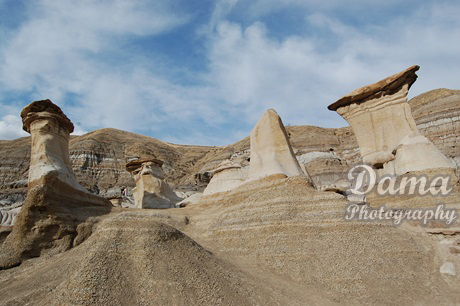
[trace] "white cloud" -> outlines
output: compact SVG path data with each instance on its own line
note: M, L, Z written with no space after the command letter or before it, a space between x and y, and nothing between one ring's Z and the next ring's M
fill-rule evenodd
M123 44L123 39L128 35L154 35L168 30L185 22L185 17L177 16L167 12L165 8L159 5L152 7L148 6L148 1L51 1L39 1L30 11L31 19L19 29L13 40L9 42L3 50L4 58L1 79L10 89L23 89L32 84L38 86L49 86L61 91L68 90L81 90L82 74L94 73L99 67L92 67L91 57L100 54L110 55L111 49L118 50Z
M344 12L344 11L356 13L361 12L368 12L371 10L379 10L391 8L398 6L402 6L406 7L411 6L415 6L418 4L423 4L423 0L406 0L404 3L399 0L374 1L364 0L291 0L239 0L238 3L240 7L239 13L246 14L254 18L273 13L287 8L291 9L295 12L302 11L329 13L332 11ZM229 0L223 0L219 2L225 2Z
M0 118L0 139L5 140L14 139L16 138L28 136L29 134L22 130L22 122L19 116L10 115L6 115Z
M307 26L322 31L323 36L287 36L280 40L272 38L269 31L263 23L255 22L244 28L241 24L222 19L219 24L210 50L211 68L210 79L229 103L238 105L250 121L254 122L264 109L272 107L278 110L285 122L293 124L309 124L332 127L347 124L335 113L326 110L327 105L355 89L377 81L415 64L421 65L418 82L414 86L410 96L441 87L459 88L457 73L460 67L460 19L460 7L454 5L433 3L429 6L422 6L408 16L389 18L383 26L370 23L366 28L349 25L334 17L319 13L306 16ZM333 46L328 42L333 37Z
M33 100L48 98L62 106L66 106L66 96L71 94L77 97L77 104L68 106L74 116L72 120L78 122L81 127L79 133L85 132L88 128L113 127L129 130L137 129L150 123L155 115L151 113L152 105L143 105L148 99L146 89L138 85L137 72L146 62L137 60L138 55L130 54L126 59L132 62L114 61L115 56L127 47L126 39L144 36L153 36L164 33L187 22L189 17L172 11L162 2L152 3L148 1L56 1L44 0L29 6L30 19L19 27L15 33L8 33L11 39L1 48L0 67L0 80L4 88L17 92L30 92ZM146 78L151 79L156 77L151 73L147 73Z
M344 10L388 9L401 4L395 0L372 3L367 1L267 0L242 1L232 0L217 1L210 18L197 25L206 27L203 57L208 66L200 72L191 71L186 67L166 65L156 54L142 55L131 49L130 42L136 38L161 36L193 19L167 7L166 2L138 1L60 1L42 0L30 5L28 15L30 19L13 32L0 34L5 43L0 46L0 85L10 91L31 93L32 100L49 98L60 105L76 126L79 133L102 127L112 127L135 132L140 131L168 141L192 144L228 144L247 134L266 108L275 108L287 124L308 124L332 127L346 125L339 115L326 109L327 105L356 88L372 83L414 64L420 64L419 80L414 85L410 95L441 87L459 88L457 73L460 67L460 7L448 2L431 2L418 5L416 0L410 0L414 8L408 13L385 17L378 23L350 23L329 12ZM269 18L261 19L281 9L305 13L305 31L279 37L273 34ZM19 114L8 110L0 122L0 137L16 137L12 131L16 127L20 132L20 121L7 116ZM238 15L245 9L247 18L244 22L232 19L232 12ZM171 77L170 69L185 78ZM67 102L69 96L76 97L74 105ZM198 31L190 28L190 36Z

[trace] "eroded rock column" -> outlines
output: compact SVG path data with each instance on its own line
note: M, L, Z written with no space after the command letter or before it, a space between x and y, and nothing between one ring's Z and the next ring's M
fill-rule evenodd
M69 140L69 135L73 130L73 125L60 108L49 100L43 100L34 102L25 107L21 113L24 129L31 134L32 143L27 195L21 210L17 216L12 232L8 235L0 250L0 269L13 267L21 263L24 259L41 256L47 253L54 254L65 251L79 244L91 235L92 229L99 216L109 213L112 206L108 200L88 192L77 182L71 167L68 148Z
M302 170L297 160L293 151L286 131L281 119L274 109L269 109L264 114L251 132L250 139L251 150L250 161L249 179L255 179L274 174L284 174L288 176L304 176L305 174Z
M30 186L34 182L50 172L55 171L58 179L79 190L87 192L77 181L71 167L69 152L69 138L74 129L72 122L67 117L58 106L54 104L49 100L41 100L32 103L25 107L21 113L21 117L23 122L23 129L31 134L32 143L31 148L31 156L28 181Z
M407 101L407 95L410 88L417 78L416 72L420 66L413 66L401 72L371 85L365 86L350 93L329 106L330 110L336 111L349 122L357 139L363 161L372 165L379 169L383 169L381 174L393 174L400 175L408 172L439 168L454 168L449 160L427 138L420 134L411 113L411 109Z
M167 183L164 180L164 174L162 168L161 169L163 162L159 160L151 158L144 158L129 162L126 166L126 169L132 174L136 184L136 186L133 190L136 208L171 208L176 206L174 205L183 199L177 196Z

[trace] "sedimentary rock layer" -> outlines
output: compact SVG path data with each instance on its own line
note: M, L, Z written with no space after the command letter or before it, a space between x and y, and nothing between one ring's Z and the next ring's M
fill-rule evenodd
M438 271L445 261L455 263L458 269L460 261L454 254L449 254L444 244L448 242L453 246L458 242L458 236L439 244L443 237L433 237L420 227L395 227L389 222L346 222L344 216L347 199L335 193L314 190L306 181L295 177L288 178L283 175L273 175L260 180L245 184L227 193L202 198L200 204L181 209L182 213L187 214L193 227L186 230L189 235L214 252L263 271L270 271L273 276L291 280L291 287L302 284L304 293L313 292L325 294L334 301L344 304L376 304L385 303L391 295L391 302L398 304L415 304L419 301L429 304L449 304L460 297L460 278L446 276ZM395 204L392 208L413 207L425 208L434 206L439 198L414 197L391 199ZM459 193L443 199L449 207L459 209ZM390 198L385 198L374 204L390 204ZM458 228L459 222L452 226Z
M71 168L68 149L69 134L73 131L73 124L63 113L60 108L48 100L34 102L25 107L21 114L25 130L31 133L31 159L29 168L27 197L17 218L13 231L7 237L0 251L0 268L8 268L19 264L25 259L39 256L46 252L59 252L64 251L86 238L87 233L82 235L78 228L83 228L90 217L96 217L109 212L111 205L108 200L90 193L79 184Z
M136 208L171 208L182 199L178 197L170 187L164 180L164 174L161 167L164 163L158 159L148 158L136 160L130 162L126 165L126 169L131 172L137 185L133 190L135 205Z
M442 152L447 157L456 164L457 172L460 167L460 90L438 89L422 94L414 98L409 101L414 119L415 119L417 126L421 133L432 141Z
M102 129L80 136L71 136L69 149L72 168L79 183L90 191L109 196L113 194L119 195L122 186L132 188L136 185L131 175L125 168L126 162L142 156L155 156L164 161L165 180L174 188L180 188L185 191L191 190L202 191L209 182L211 171L227 158L245 167L249 165L250 149L250 141L248 137L234 144L223 147L182 146L163 142L153 138L113 129ZM321 190L334 183L335 177L340 177L349 166L361 159L359 150L354 134L350 127L335 129L310 126L288 126L286 129L293 149L297 157L307 154L302 159L310 173L311 178ZM432 141L446 156L455 161L459 170L460 159L458 147L460 142L456 119L460 110L460 98L457 90L440 89L416 97L409 101L416 124L421 133ZM0 140L0 202L4 200L10 203L18 203L24 200L27 187L27 177L30 154L30 136L9 141ZM322 166L325 162L329 163L326 175L322 171ZM199 182L195 181L196 177L200 177Z
M379 168L383 168L382 174L399 175L409 172L436 168L449 169L454 168L451 163L429 139L421 135L412 116L410 107L407 101L408 90L418 77L415 73L420 67L413 66L401 72L376 83L360 88L345 96L329 106L329 110L335 110L350 123L358 142L363 161Z
M140 212L123 212L102 221L93 235L80 246L53 260L43 260L39 263L34 263L25 271L16 271L13 278L7 280L0 276L0 304L69 305L83 304L100 305L253 305L292 304L295 300L281 290L262 281L221 259L198 244L184 233L172 226L182 227L186 224L173 220L170 216L144 210ZM3 277L9 271L4 271Z

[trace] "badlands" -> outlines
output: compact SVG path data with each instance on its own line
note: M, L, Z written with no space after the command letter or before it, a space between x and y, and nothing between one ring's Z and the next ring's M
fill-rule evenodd
M70 136L74 128L71 121L58 106L49 100L31 102L21 113L24 128L31 136L9 141L0 140L0 305L330 305L341 304L364 305L460 305L460 219L447 225L435 219L425 227L414 221L395 226L386 221L348 221L343 218L348 205L356 200L347 191L353 182L346 180L347 169L362 161L395 180L410 175L449 176L452 192L444 197L410 195L384 196L372 193L356 204L397 211L421 208L432 208L441 203L448 209L460 210L459 180L460 158L460 90L436 89L406 101L410 87L416 80L417 65L378 82L358 89L328 106L349 122L350 127L335 129L310 126L285 126L275 110L267 110L256 124L249 137L226 147L210 147L178 145L114 129L102 129L80 136Z

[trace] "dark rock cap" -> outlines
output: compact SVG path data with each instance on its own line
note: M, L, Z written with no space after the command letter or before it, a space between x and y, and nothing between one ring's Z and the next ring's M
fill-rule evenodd
M376 83L359 88L344 96L332 104L328 106L329 110L335 111L339 108L345 106L355 103L359 104L370 99L393 94L400 90L405 84L408 84L410 88L417 78L416 72L421 67L414 65L403 71L386 78Z
M134 171L142 166L142 164L148 162L152 162L160 166L160 168L163 164L163 161L153 158L140 158L142 159L138 159L128 162L126 165L126 170L130 172Z
M70 119L65 115L61 109L50 100L43 100L35 101L26 106L21 112L21 116L23 123L23 128L26 132L30 132L30 124L35 120L41 118L50 117L54 118L58 121L61 126L69 130L71 134L74 130L74 126ZM50 114L44 115L45 112Z

